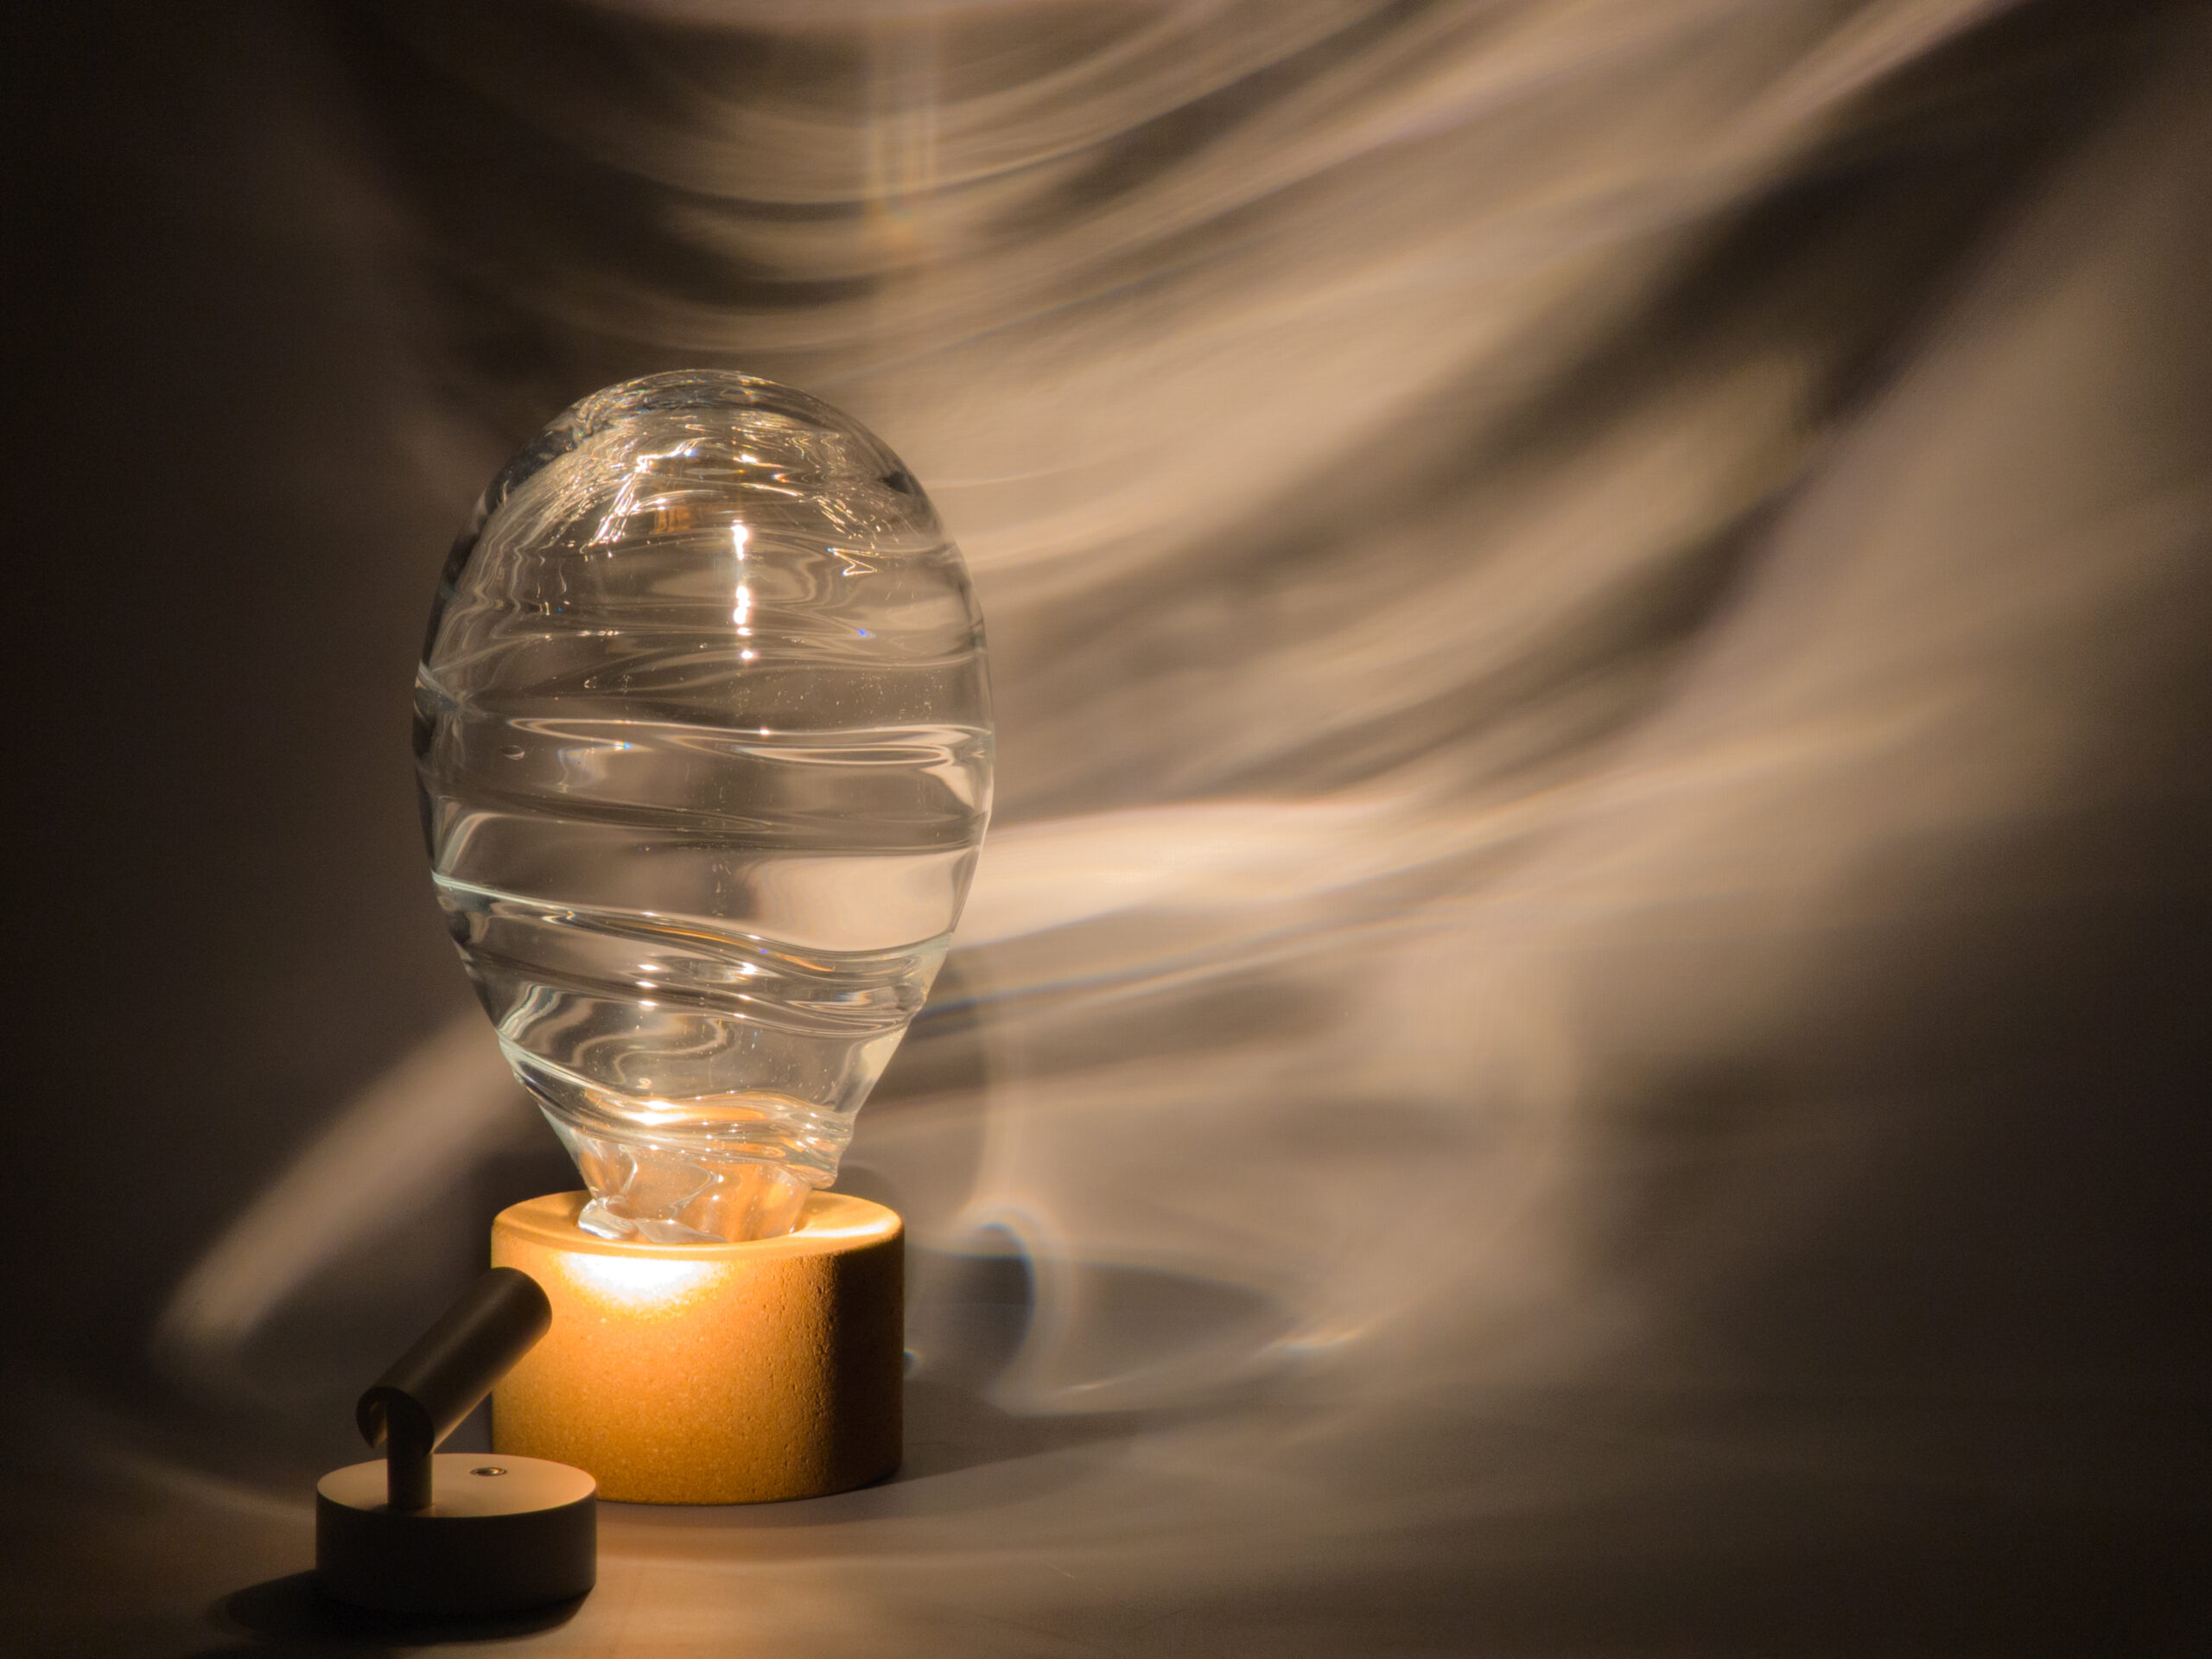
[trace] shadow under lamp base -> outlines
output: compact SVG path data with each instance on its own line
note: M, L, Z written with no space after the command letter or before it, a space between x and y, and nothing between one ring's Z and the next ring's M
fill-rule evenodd
M893 1471L901 1457L904 1340L902 1222L893 1211L855 1197L823 1191L808 1198L797 1229L782 1236L734 1243L663 1245L598 1238L575 1224L588 1194L552 1194L504 1210L492 1227L493 1264L520 1269L543 1288L554 1309L550 1331L493 1390L494 1456L550 1459L590 1471L607 1500L726 1505L821 1496L865 1484Z

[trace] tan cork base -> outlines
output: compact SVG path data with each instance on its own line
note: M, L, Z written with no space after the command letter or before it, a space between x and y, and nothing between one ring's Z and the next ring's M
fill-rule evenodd
M812 1194L791 1234L744 1243L673 1246L601 1240L575 1226L585 1193L537 1198L501 1211L493 1226L492 1263L520 1269L539 1282L553 1306L551 1330L493 1392L493 1432L496 1452L570 1463L596 1477L604 1500L714 1505L773 1501L840 1492L888 1474L900 1460L903 1361L903 1229L898 1215L880 1205L833 1192Z

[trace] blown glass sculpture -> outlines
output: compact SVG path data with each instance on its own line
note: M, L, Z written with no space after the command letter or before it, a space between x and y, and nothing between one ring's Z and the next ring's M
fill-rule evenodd
M833 1180L855 1117L929 990L961 910L991 808L991 712L981 619L961 558L912 474L858 422L799 391L735 372L683 372L616 385L567 410L499 472L455 545L442 581L416 682L415 752L433 875L452 933L510 1063L574 1156L592 1193L582 1224L602 1235L670 1243L775 1236L794 1225L808 1192Z

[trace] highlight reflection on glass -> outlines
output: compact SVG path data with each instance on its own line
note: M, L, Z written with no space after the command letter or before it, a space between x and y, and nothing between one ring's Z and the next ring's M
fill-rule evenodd
M904 464L849 416L791 389L729 372L664 373L605 390L566 410L500 473L448 562L416 683L416 754L433 871L450 928L510 1062L575 1158L593 1195L581 1224L599 1235L667 1243L771 1236L791 1229L809 1192L833 1180L854 1117L928 992L962 907L991 805L991 721L980 619L959 555Z

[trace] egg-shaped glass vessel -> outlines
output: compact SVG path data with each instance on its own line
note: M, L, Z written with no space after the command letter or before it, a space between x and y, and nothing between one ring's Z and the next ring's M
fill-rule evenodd
M611 386L567 410L499 473L455 546L441 584L416 685L416 753L433 877L453 935L509 1060L575 1157L591 1192L582 1224L603 1235L671 1243L773 1236L793 1225L808 1192L832 1180L858 1110L928 993L963 902L991 804L991 712L981 618L961 558L912 474L859 423L804 393L735 372L687 371Z

